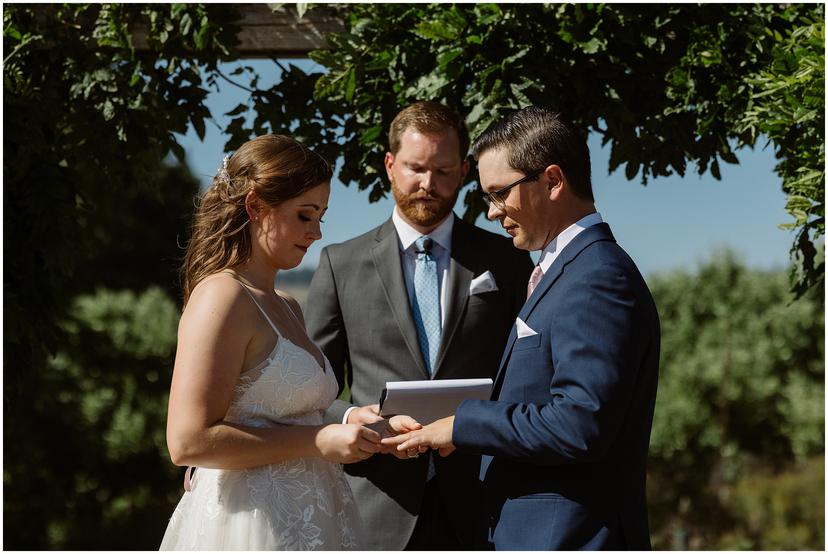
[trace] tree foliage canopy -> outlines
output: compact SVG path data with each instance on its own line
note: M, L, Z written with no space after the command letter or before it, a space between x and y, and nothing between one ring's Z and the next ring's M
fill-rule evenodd
M235 9L216 5L69 4L48 6L4 5L4 142L4 306L7 367L40 367L45 347L54 352L59 341L56 324L76 292L87 290L95 283L78 279L89 259L117 238L101 223L128 209L124 199L137 192L148 191L160 198L181 198L180 191L162 190L162 162L171 151L183 159L183 152L173 133L185 133L190 124L202 135L209 112L204 104L208 84L219 77L209 70L235 45L238 28L229 23L239 18ZM13 394L27 371L6 371L6 395ZM139 53L134 46L132 33L139 25L145 29L149 50Z
M564 111L585 129L598 133L611 148L609 171L623 168L628 179L685 174L692 167L720 179L720 163L738 163L737 148L755 145L763 135L772 141L793 221L784 225L800 231L791 250L796 263L791 282L798 295L823 281L824 263L814 244L824 233L824 10L822 5L724 4L520 4L353 4L343 8L346 30L329 38L332 49L310 53L328 72L305 75L295 68L273 89L259 92L235 111L228 148L234 148L253 134L267 131L292 132L332 159L344 157L340 179L368 190L373 201L389 191L381 172L386 130L398 109L416 100L437 98L464 113L473 138L507 112L530 105L547 106ZM473 221L483 210L483 202L469 190L465 196L466 216ZM250 129L243 122L248 108L257 115Z

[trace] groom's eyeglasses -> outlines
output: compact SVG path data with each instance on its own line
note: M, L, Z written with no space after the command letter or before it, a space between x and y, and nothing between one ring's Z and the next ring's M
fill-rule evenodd
M511 189L523 183L537 179L538 177L544 170L543 169L532 173L510 184L490 193L486 193L480 190L484 201L488 207L492 205L501 210L505 210L505 200Z

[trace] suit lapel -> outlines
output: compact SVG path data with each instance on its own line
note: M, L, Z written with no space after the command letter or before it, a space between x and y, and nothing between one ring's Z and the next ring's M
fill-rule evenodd
M511 351L517 336L517 330L516 325L513 324L500 363L498 371L495 378L492 390L491 399L495 400L498 399L500 387L502 383L502 378L505 372L505 368L511 355Z
M586 248L595 242L602 240L615 240L607 223L601 223L587 228L575 237L561 252L544 275L534 292L521 309L517 317L526 322L534 309L547 292L561 276L566 265L573 260ZM516 325L513 325L495 381L493 389L493 399L498 393L512 349L517 339Z
M388 220L379 230L376 237L377 243L372 249L371 253L378 276L390 308L399 327L401 334L410 353L425 379L428 375L419 346L416 328L412 315L407 291L403 277L398 238L392 221Z
M457 328L469 297L469 288L473 275L473 265L468 257L473 253L475 249L468 247L471 240L466 223L453 215L455 219L453 226L451 244L451 256L449 274L449 281L446 293L447 297L446 310L437 360L435 366L434 377L440 370L444 359Z

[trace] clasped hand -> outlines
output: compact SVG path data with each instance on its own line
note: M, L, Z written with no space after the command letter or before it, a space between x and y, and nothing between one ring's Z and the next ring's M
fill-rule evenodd
M394 436L401 433L406 433L423 427L411 417L403 415L394 416L388 419L379 415L379 404L374 404L356 408L348 414L348 423L361 425L377 433L380 438ZM385 454L391 454L400 459L408 459L417 457L421 453L427 451L428 447L399 450L394 446L381 444L377 438L377 452Z
M422 452L428 451L427 447L413 447L409 449L398 449L393 446L386 446L381 443L382 437L390 437L398 433L403 433L423 427L409 416L395 416L387 420L380 418L377 425L352 423L325 425L320 428L315 438L317 450L323 458L333 462L347 464L361 461L369 458L377 453L389 453L401 459L415 458Z
M396 436L382 438L381 443L383 448L395 448L397 452L410 452L415 451L422 452L430 448L439 451L440 455L444 457L452 453L455 449L452 440L452 435L454 416L449 416L424 426L417 424L417 428L399 429ZM398 417L408 417L406 416L394 416Z

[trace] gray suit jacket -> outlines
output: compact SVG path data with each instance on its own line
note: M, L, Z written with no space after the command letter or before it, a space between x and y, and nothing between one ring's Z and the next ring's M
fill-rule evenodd
M348 407L376 404L386 381L428 379L403 277L397 233L390 219L377 228L351 240L324 249L310 287L305 315L309 334L329 359L342 390L347 383L352 401L336 400L327 412L327 421L339 423ZM527 253L515 250L508 238L490 233L456 218L454 223L444 326L434 374L435 379L494 377L512 324L526 297L526 285L533 265ZM344 466L363 518L370 531L369 549L400 550L407 544L419 513L427 474L428 456L402 461L390 455L376 455L365 461ZM479 514L479 456L455 453L446 458L434 456L439 488L466 548L480 548L485 544ZM470 281L488 270L494 275L498 291L469 295Z

